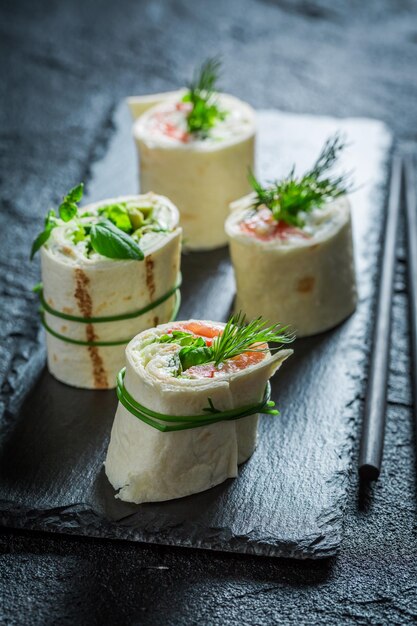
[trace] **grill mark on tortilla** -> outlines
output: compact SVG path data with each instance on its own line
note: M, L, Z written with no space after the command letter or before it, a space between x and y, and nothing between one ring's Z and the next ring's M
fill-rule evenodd
M87 346L88 350L93 367L93 372L94 384L95 388L108 388L108 379L106 371L104 367L102 359L97 346ZM97 337L94 331L94 328L92 324L88 324L86 328L86 335L88 341L96 341Z
M71 248L67 246L63 246L62 249L62 251L66 256L71 257L75 257L75 253L74 252Z
M145 259L146 279L146 283L150 299L152 301L154 297L155 292L154 269L154 262L151 256L147 256Z
M77 268L75 271L76 287L74 295L81 313L85 318L92 317L93 308L91 296L88 289L89 288L90 280L83 270ZM97 346L87 346L88 351L92 365L93 370L94 388L108 388L108 380L101 355ZM86 324L86 335L87 341L92 342L98 340L94 330L94 326L91 324Z
M314 287L315 282L315 278L312 276L307 276L303 278L301 278L298 282L297 287L297 291L301 293L308 293L312 291Z
M79 309L83 316L87 318L92 316L92 300L88 290L89 285L90 281L88 277L82 269L76 268L75 271L76 285L76 289L74 295L78 305Z
M158 316L154 316L153 321L153 323L155 327L158 326L159 322L159 318Z

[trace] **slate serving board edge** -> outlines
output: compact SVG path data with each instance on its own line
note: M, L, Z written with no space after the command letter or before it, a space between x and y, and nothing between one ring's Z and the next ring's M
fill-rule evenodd
M33 510L5 501L0 502L1 515L0 520L1 525L53 532L131 540L157 543L170 545L275 556L281 556L297 558L325 558L336 553L341 540L343 510L346 503L346 485L351 469L352 442L348 438L338 452L340 471L337 476L339 489L336 510L323 511L322 520L325 529L325 536L316 535L303 544L294 541L294 546L287 544L285 548L262 543L259 538L252 541L246 537L222 537L226 529L218 528L210 529L210 544L207 539L187 538L187 528L182 528L180 533L169 536L157 535L125 527L122 520L117 524L105 521L84 504L41 510ZM36 340L36 349L20 373L24 372L25 376L20 376L20 382L30 380L33 388L45 355L40 332ZM7 412L11 418L28 392L27 387L18 384L9 398ZM361 402L361 393L348 404L349 413L348 420L356 423L360 414L358 407ZM379 245L384 220L380 219L381 232L374 232L372 245ZM384 210L386 206L388 179L380 191L384 198ZM363 319L364 323L371 329L372 319ZM358 363L363 360L363 355L358 354ZM369 310L375 313L374 301ZM375 276L378 268L372 268ZM371 295L374 300L376 291Z
M340 531L336 529L333 534L327 532L321 536L312 536L310 542L303 537L303 544L299 541L278 546L256 540L252 542L246 537L237 536L221 538L227 529L211 529L211 534L204 539L187 538L187 528L183 526L179 535L164 535L160 532L154 534L141 532L123 526L123 520L114 524L105 520L83 505L75 505L45 510L32 510L25 507L19 507L13 502L0 501L0 526L4 527L102 539L120 540L143 543L149 543L174 547L178 547L273 557L293 558L298 560L323 559L335 556L340 545ZM322 539L325 539L323 549L319 549Z

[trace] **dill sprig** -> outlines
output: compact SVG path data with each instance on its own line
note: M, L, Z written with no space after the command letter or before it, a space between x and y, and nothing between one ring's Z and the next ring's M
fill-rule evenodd
M239 313L229 319L220 335L215 338L211 346L206 346L204 339L186 331L174 331L170 334L163 335L156 340L160 343L175 343L182 347L178 354L179 362L179 368L178 373L184 372L191 367L214 362L216 367L227 360L240 355L244 352L265 352L269 350L277 350L280 345L291 343L295 338L294 334L288 331L288 326L283 327L278 324L270 325L260 317L246 324L245 314ZM270 345L262 348L262 344L270 343L279 344L271 349Z
M214 91L216 83L219 77L221 66L221 62L217 57L212 57L203 62L201 66L195 71L193 79L188 86L190 92L195 92L199 93L204 92L209 95Z
M215 338L212 345L212 358L216 366L225 361L246 352L263 352L269 349L276 350L281 345L291 343L295 338L293 333L288 332L288 326L283 327L278 324L269 325L260 316L246 324L246 318L244 314L240 312L229 319L221 335ZM271 348L267 347L263 348L258 345L274 343L279 345Z
M226 112L220 110L214 99L214 95L217 81L219 76L221 64L219 60L215 58L210 58L204 62L201 66L195 73L193 80L189 83L187 93L183 96L183 101L191 103L192 107L186 118L188 132L201 135L203 137L207 136L210 129L215 125L217 121L224 119Z
M315 208L321 208L327 201L345 194L351 190L350 175L345 173L337 175L328 172L334 166L345 146L344 142L338 133L326 141L313 167L301 177L295 176L295 166L286 177L264 188L251 171L249 173L249 181L256 195L254 208L265 206L270 209L275 220L284 222L290 226L302 227L305 222L302 215L310 212Z

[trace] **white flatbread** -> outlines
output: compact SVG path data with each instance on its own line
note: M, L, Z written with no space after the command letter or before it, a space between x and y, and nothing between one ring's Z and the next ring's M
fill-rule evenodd
M228 204L249 191L247 176L248 168L254 168L255 112L249 105L227 94L216 94L216 101L219 107L228 112L225 120L218 123L208 138L184 142L156 131L154 122L157 116L163 115L182 101L184 90L163 94L128 98L128 103L134 119L133 134L140 157L140 187L142 191L153 191L169 197L179 208L181 225L184 230L184 246L194 250L215 248L227 244L227 239L224 230L224 222L228 214Z
M237 476L239 464L247 460L256 448L258 414L238 420L227 421L192 429L173 432L161 432L132 415L124 406L119 403L113 426L105 465L106 473L112 485L118 491L117 498L134 503L161 501L185 496L205 490L226 480ZM204 415L203 408L208 406L208 397L212 400L215 407L223 411L246 406L259 402L262 398L268 380L291 354L293 350L282 350L273 355L269 353L264 360L243 370L213 378L176 378L166 369L172 354L179 350L175 345L155 343L145 347L151 338L162 334L174 326L170 324L158 327L140 334L131 341L126 350L126 366L125 387L134 399L155 412L170 415Z
M355 310L357 299L350 207L348 199L344 196L330 203L324 208L316 210L309 218L307 229L309 236L305 238L294 235L284 240L277 238L265 241L242 231L239 225L246 214L254 196L250 195L232 205L232 212L226 222L226 231L229 239L231 256L237 284L236 309L244 311L249 319L261 316L273 323L278 322L292 325L298 337L317 334L336 326Z
M181 240L181 230L178 226L179 216L176 208L167 198L148 194L139 196L125 196L82 207L82 211L96 212L97 208L109 204L131 200L146 203L155 203L161 207L161 217L170 232L145 235L142 247L146 256L143 261L109 259L95 253L89 257L66 236L66 226L58 227L53 230L50 238L41 250L42 277L45 301L54 309L78 317L99 317L119 315L139 310L167 293L178 282ZM114 346L85 346L69 343L47 333L47 350L49 370L58 380L77 387L90 388L115 388L117 373L123 365L125 347L130 338L142 330L170 319L175 306L175 294L144 315L126 320L89 324L66 320L47 313L44 320L53 331L68 338L84 341L113 341L126 340L125 344Z

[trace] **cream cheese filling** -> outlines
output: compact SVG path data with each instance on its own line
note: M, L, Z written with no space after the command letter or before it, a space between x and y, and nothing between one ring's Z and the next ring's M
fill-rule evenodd
M226 231L228 235L248 244L259 245L269 249L303 247L308 247L330 238L349 220L349 207L346 197L341 197L327 203L322 207L318 207L307 213L299 213L304 223L302 227L288 227L284 224L282 230L276 229L277 224L267 208L254 209L255 194L251 194L231 204L232 212L226 222ZM262 219L264 212L270 214L267 220Z
M182 90L145 112L134 124L133 133L136 138L140 139L150 146L158 146L171 147L204 151L216 149L219 145L228 145L245 139L254 133L254 113L250 106L236 98L227 94L218 93L213 96L213 101L225 114L224 119L219 119L204 138L197 133L188 133L186 117L190 109L190 104L182 102L182 97L186 91Z

